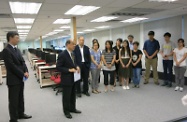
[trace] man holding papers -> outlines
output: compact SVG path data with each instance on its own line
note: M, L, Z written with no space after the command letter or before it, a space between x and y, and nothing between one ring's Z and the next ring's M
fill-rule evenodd
M77 66L76 61L75 55L73 53L74 48L75 50L75 45L73 41L71 40L67 40L66 45L66 50L59 54L56 67L59 72L61 72L61 82L63 89L63 109L64 113L67 118L71 119L72 117L70 113L70 112L75 113L81 113L81 111L77 110L76 107L76 91L75 84L76 80L74 79L80 79L77 77L80 77L80 68Z

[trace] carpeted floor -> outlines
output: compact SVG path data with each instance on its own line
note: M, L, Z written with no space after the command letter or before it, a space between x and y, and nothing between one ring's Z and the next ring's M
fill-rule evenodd
M97 95L93 94L89 97L84 96L77 99L77 109L81 110L83 114L72 114L73 118L72 120L66 119L63 114L62 110L62 106L61 93L57 97L51 87L40 89L39 85L36 81L36 79L34 76L34 71L31 69L28 61L26 61L29 69L30 74L30 78L26 81L25 88L25 103L26 113L31 115L34 117L29 120L19 120L19 122L161 122L166 121L183 116L187 115L187 107L184 107L181 102L181 98L185 95L187 90L183 92L175 92L173 88L167 88L155 85L151 82L150 84L146 85L141 85L139 89L135 88L131 88L130 90L123 90L121 87L117 86L115 92L102 93ZM5 84L5 77L4 80L4 84L0 86L0 122L9 122L8 103L7 88ZM102 81L100 84L100 90L104 92L104 86Z

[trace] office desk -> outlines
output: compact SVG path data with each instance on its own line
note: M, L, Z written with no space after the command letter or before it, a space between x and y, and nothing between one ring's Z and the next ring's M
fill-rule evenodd
M48 86L55 85L54 81L50 81L52 80L50 78L44 79L42 79L42 71L48 70L52 70L56 69L56 65L51 65L53 66L40 66L38 67L39 71L39 77L40 87L43 88L41 87Z
M5 62L1 60L0 65L1 67L1 71L2 77L6 77L6 68L4 63Z
M4 84L3 83L2 74L2 70L0 65L0 85Z
M35 63L36 71L36 76L38 82L39 80L39 67L46 64L46 62L37 62Z

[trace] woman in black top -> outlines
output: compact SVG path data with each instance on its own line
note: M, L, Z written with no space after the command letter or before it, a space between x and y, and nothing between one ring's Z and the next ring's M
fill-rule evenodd
M117 80L121 81L119 79L118 71L120 62L119 57L119 51L121 48L122 39L120 38L119 37L116 41L116 46L113 47L113 48L116 52L116 58L115 63L116 69L115 76L113 77L117 78ZM116 80L114 82L114 86L116 86ZM121 86L121 82L120 81L120 86Z
M133 73L133 79L134 87L135 87L139 88L139 84L141 79L141 77L142 64L141 59L143 54L141 50L138 49L139 43L140 42L134 42L133 44L132 59Z

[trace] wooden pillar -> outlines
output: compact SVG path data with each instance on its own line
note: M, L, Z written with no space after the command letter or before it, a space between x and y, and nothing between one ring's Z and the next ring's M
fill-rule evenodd
M71 39L73 39L74 43L77 44L77 34L76 21L76 17L72 17L71 20L71 30L70 28L71 34Z
M42 40L43 42L42 37L43 36L40 36L40 47L41 51L43 51Z

